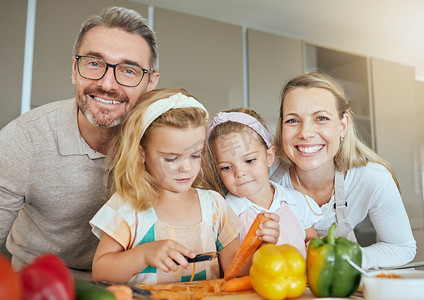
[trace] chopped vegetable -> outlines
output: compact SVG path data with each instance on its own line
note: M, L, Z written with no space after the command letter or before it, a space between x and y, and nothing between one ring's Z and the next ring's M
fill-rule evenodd
M345 258L349 258L355 263L360 266L362 262L362 254L360 246L356 243L342 237L334 238L334 231L337 224L333 224L330 228L328 235L324 238L315 238L310 241L307 252L307 274L309 287L314 294L319 297L327 297L331 296L342 297L348 297L356 291L359 285L361 277L360 272L355 269L346 262Z
M112 292L116 299L117 300L132 300L133 298L133 294L132 290L128 285L122 284L116 284L108 286L107 285L106 289Z
M293 246L285 244L279 246L271 244L267 244L254 253L250 274L252 284L255 291L263 297L267 299L276 299L295 298L301 295L304 291L306 287L306 265L305 260L299 251Z
M193 268L191 278L190 277L190 282L192 282L194 278L195 274L195 267L196 263L193 263Z
M233 292L244 291L253 289L250 277L249 275L248 275L240 277L231 279L232 280L224 281L222 285L221 290L227 292Z
M254 221L251 226L234 257L230 265L227 269L224 274L224 279L229 280L235 277L239 274L241 269L246 262L257 248L261 245L261 241L255 232L259 229L260 224L270 219L265 217L264 213L259 213Z

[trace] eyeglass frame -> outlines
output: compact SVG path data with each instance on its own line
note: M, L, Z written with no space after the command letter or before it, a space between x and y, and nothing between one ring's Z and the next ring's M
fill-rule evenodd
M136 85L126 85L121 83L117 80L116 73L116 66L121 65L131 65L131 64L124 63L112 64L109 63L103 59L94 56L86 55L74 55L75 59L76 59L76 63L79 75L84 78L86 79L93 80L99 80L103 78L107 72L108 68L111 67L113 68L114 77L116 82L121 85L123 86L130 87L136 87L140 84L146 73L149 74L153 74L154 72L141 67L140 66L132 65L133 66L137 67L141 69L143 74L142 75L139 81ZM96 79L83 76L80 71L79 63L81 58L85 57L97 59L103 61L106 65L106 67L102 76Z

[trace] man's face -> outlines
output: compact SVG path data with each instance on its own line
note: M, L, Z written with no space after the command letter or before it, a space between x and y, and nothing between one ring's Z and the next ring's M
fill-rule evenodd
M78 73L75 56L72 71L72 81L76 89L76 99L79 108L88 121L95 125L105 127L112 127L118 125L135 105L140 96L146 92L156 88L159 77L158 73L150 74L145 74L139 85L135 87L129 87L121 85L115 80L113 68L109 67L103 77L98 80L85 79ZM98 26L89 30L84 37L79 50L78 55L85 56L91 56L103 59L110 64L114 64L123 63L135 65L145 69L150 70L150 63L151 52L148 43L140 36L128 33L120 29Z

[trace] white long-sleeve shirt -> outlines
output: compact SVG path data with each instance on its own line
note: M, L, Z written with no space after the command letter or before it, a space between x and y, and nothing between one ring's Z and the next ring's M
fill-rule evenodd
M415 257L416 251L416 242L413 236L409 220L398 189L390 173L384 166L374 163L368 163L365 167L351 168L347 173L344 184L344 193L347 204L347 217L352 228L362 222L368 214L376 231L378 242L370 246L362 248L363 256L363 261L362 266L366 269L374 267L387 267L401 265L408 263ZM315 226L316 229L326 229L336 222L335 209L332 209L334 197L328 205L331 205L329 210L321 218ZM279 183L286 187L293 188L287 168L279 182ZM314 211L325 210L326 206L324 204L321 208L314 202L310 203ZM275 164L270 173L276 168Z

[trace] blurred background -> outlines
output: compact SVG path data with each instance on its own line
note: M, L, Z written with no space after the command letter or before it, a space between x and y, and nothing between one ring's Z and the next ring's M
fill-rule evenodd
M417 261L424 260L424 202L423 198L424 126L422 119L424 109L424 1L416 0L397 1L393 0L353 1L323 0L319 1L247 0L89 0L60 1L56 0L0 0L0 75L0 128L27 110L52 101L74 97L74 88L71 82L72 47L81 23L90 15L108 6L119 5L137 10L149 20L157 35L160 55L160 79L158 87L184 87L201 101L212 114L224 109L241 106L249 106L259 112L274 129L278 118L279 94L285 82L292 77L306 71L324 70L342 82L351 101L359 131L367 144L392 164L398 176L404 201L418 245ZM355 229L361 246L375 242L376 235L368 219Z

